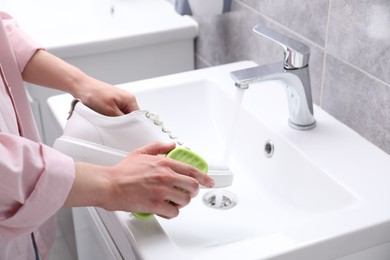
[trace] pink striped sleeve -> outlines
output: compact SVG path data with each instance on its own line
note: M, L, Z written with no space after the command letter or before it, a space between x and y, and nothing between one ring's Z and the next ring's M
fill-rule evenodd
M31 58L38 49L44 49L42 45L37 42L22 30L18 26L16 22L8 13L0 12L1 17L11 45L20 71L22 73L26 65Z
M1 175L3 179L0 182L0 233L9 239L15 237L20 234L30 232L38 227L56 213L62 206L72 186L75 174L74 163L71 158L49 147L29 140L25 138L9 134L0 133L0 153L2 158L0 161L0 172L8 172Z

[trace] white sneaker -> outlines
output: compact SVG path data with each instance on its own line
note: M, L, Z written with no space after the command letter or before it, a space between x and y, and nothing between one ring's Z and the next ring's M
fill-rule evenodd
M133 150L155 141L167 142L175 142L179 146L189 149L186 144L164 126L162 121L157 114L144 110L138 110L122 116L113 117L105 116L94 111L75 99L72 101L71 110L62 136L55 141L53 147L69 155L75 159L93 163L109 164L113 164L117 162ZM216 183L216 187L224 187L232 184L233 176L229 169L213 166L212 162L208 162L209 166L209 175L213 178Z

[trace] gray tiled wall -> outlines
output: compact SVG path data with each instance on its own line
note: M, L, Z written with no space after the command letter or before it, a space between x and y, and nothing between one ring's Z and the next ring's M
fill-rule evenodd
M281 60L283 55L280 47L268 40L253 33L251 28L258 23L264 23L277 30L304 42L311 47L311 61L310 61L313 96L315 103L368 139L386 152L390 154L390 0L320 0L316 1L308 0L233 0L231 12L215 17L196 17L200 27L199 36L196 41L196 66L199 68L243 60L253 60L258 63L262 64Z

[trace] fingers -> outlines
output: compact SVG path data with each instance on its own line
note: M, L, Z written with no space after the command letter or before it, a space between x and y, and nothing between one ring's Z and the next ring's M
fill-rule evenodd
M139 110L139 106L137 102L136 97L131 93L119 88L113 86L107 83L103 82L93 79L93 87L91 92L94 93L82 98L80 97L84 104L99 113L108 116L119 116L130 113L136 110ZM99 99L93 98L98 95Z
M166 201L164 207L163 207L161 212L164 212L162 213L156 213L156 215L167 219L171 219L178 216L180 211L180 208L176 205L173 203L169 201Z
M108 102L112 102L107 106L102 107L106 110L101 111L103 112L102 113L108 116L121 116L132 112L136 110L139 110L139 107L134 95L129 94L131 93L126 92L124 92L130 95L124 96L120 99L114 99L106 101Z
M170 189L170 190L165 192L165 199L162 198L164 197L159 197L159 202L154 205L153 210L154 211L147 211L146 209L145 213L148 212L152 212L164 218L170 219L178 216L180 209L184 207L190 203L191 199L190 194L180 189L174 188Z
M185 191L180 189L176 189L177 194L173 194L176 192L172 192L172 200L165 200L165 202L161 208L161 214L157 213L158 216L168 219L170 219L178 216L180 209L186 206L190 203L191 199L189 193Z
M142 154L154 155L165 154L175 148L176 144L174 143L166 143L158 142L154 142L137 149L133 151L133 153Z
M182 193L189 194L190 198L194 198L199 192L199 181L198 181L194 178L179 174L175 172L175 174L174 179L172 184L176 190Z
M112 101L112 107L113 111L111 115L112 116L119 116L127 114L140 109L135 96L132 94L126 91L120 90L122 89L117 89L120 93L118 94L122 94L122 96L118 95L116 95Z
M124 100L122 100L116 101L117 106L121 113L122 112L123 114L127 114L136 110L138 110L140 109L135 96L134 95L130 93L125 91Z
M176 186L188 191L192 194L197 194L198 184L202 185L208 188L211 188L215 186L213 179L206 174L195 167L191 165L178 161L169 158L165 158L169 163L169 167L176 173L184 176L178 176ZM133 152L137 153L146 154L152 155L165 154L175 148L175 143L170 143L154 142L138 149ZM193 182L195 178L197 182ZM188 178L183 178L185 175Z
M181 162L168 158L165 159L169 161L169 167L175 172L179 174L187 176L197 180L200 184L208 188L211 188L215 186L213 179L206 174L195 167L191 165ZM169 143L156 142L149 144L138 149L133 152L144 154L155 155L162 154L166 154L175 148L175 143ZM187 186L181 188L192 188ZM185 183L182 184L185 185ZM177 186L180 187L182 186Z
M178 208L178 209L182 208L186 206L190 203L192 197L191 197L190 193L184 190L178 188L174 188L169 194L167 199L165 201L170 204Z
M191 185L188 180L192 179L193 179L197 180L199 184L204 186L208 188L211 188L215 186L213 179L206 174L195 167L191 165L181 162L168 158L165 159L170 160L170 165L172 170L186 178L181 178L181 180L183 180L183 183L177 184L177 187L180 187L186 190L190 191L191 186L182 187L185 185ZM184 185L182 186L179 185Z

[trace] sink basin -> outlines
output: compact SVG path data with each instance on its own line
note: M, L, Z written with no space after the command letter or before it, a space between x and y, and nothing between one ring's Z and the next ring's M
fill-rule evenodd
M97 208L98 213L118 247L124 251L133 250L139 258L148 259L335 259L390 242L390 209L387 202L390 197L390 156L373 145L318 107L314 106L317 127L309 131L298 131L287 126L288 110L284 87L280 81L270 81L252 85L243 93L238 92L229 76L230 71L256 66L254 62L244 61L225 65L120 85L119 87L134 92L141 107L158 113L168 127L189 144L192 149L207 159L224 158L227 148L231 147L229 165L234 175L233 184L229 187L217 189L201 189L199 194L175 219L167 220L157 217L142 221L125 212L109 212ZM53 113L63 127L66 113L71 96L57 96L48 100L52 107L57 106ZM241 95L243 100L240 106L235 105ZM236 107L240 107L236 118Z

